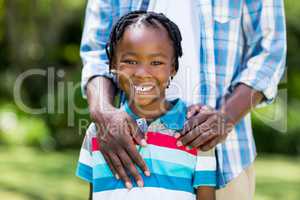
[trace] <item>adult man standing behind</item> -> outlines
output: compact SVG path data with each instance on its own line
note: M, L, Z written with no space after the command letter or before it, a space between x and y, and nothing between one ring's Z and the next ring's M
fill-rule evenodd
M236 200L253 199L255 186L255 178L253 165L256 155L255 144L253 138L249 110L261 102L271 102L276 96L277 86L284 71L286 52L286 36L283 0L196 0L130 0L118 1L88 0L85 23L81 47L81 56L83 61L82 84L83 94L87 96L92 119L101 127L113 126L117 124L122 124L123 130L114 129L104 134L99 130L99 140L101 151L114 173L127 183L131 183L126 171L133 175L136 181L143 181L133 163L137 164L147 174L147 167L135 148L132 138L139 144L145 145L146 141L142 139L141 134L133 134L129 128L124 127L124 123L130 126L136 126L124 112L113 106L113 99L116 89L108 68L105 47L112 26L117 19L126 13L133 10L150 10L164 13L176 23L182 31L184 56L180 61L180 70L171 85L169 96L174 97L177 93L191 105L188 122L177 145L191 146L206 150L216 146L216 151L218 163L218 185L221 189L217 191L217 199L225 199ZM202 112L202 108L199 103L213 107L213 111ZM234 125L233 130L225 128Z

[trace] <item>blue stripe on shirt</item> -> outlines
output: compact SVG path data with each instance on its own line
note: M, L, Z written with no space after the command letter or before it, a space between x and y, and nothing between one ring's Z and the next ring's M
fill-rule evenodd
M196 171L194 175L193 187L194 186L196 188L200 186L216 186L216 179L217 179L216 175L216 171Z
M162 175L152 173L150 177L144 176L146 175L141 175L144 181L144 187L157 187L162 188L179 191L183 191L187 192L194 193L194 189L192 186L192 179L183 178L177 177L173 177ZM109 178L105 178L95 179L93 181L93 192L98 192L112 190L124 188L126 188L121 180L118 180L113 177ZM133 187L138 187L133 179L132 178Z
M92 183L93 177L93 173L92 173L93 171L91 167L82 163L78 162L76 173L76 175L84 180L88 181L88 182Z
M167 175L168 176L186 178L192 177L194 173L194 169L177 163L172 163L160 160L150 159L144 159L151 173ZM104 178L113 177L113 175L110 170L108 165L106 164L97 164L93 169L93 177L97 179L100 178ZM140 173L142 174L138 167L137 167Z

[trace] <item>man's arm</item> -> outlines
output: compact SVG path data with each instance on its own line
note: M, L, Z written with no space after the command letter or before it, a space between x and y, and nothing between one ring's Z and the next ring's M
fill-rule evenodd
M187 145L194 148L199 148L202 150L206 151L212 148L219 143L225 140L228 134L232 129L235 124L242 118L253 108L262 101L263 97L264 97L262 93L255 90L248 86L243 84L239 84L235 89L232 95L231 95L225 99L224 103L219 111L213 109L207 110L204 109L203 106L192 106L189 111L195 114L190 117L183 131L183 136L179 140L179 145Z
M261 101L270 102L275 98L277 91L277 86L281 78L284 71L286 54L286 33L283 0L272 0L268 1L260 0L245 2L243 6L243 19L242 24L246 42L245 51L245 69L232 81L229 96L225 100L219 111L209 111L204 114L200 112L201 105L192 108L199 108L191 113L195 115L191 117L182 133L184 135L180 139L180 144L196 147L206 150L214 146L218 143L224 141L227 135L236 123Z
M268 1L260 0L256 0L255 4L252 2L245 2L243 9L243 20L242 24L247 43L245 51L246 59L246 67L232 83L230 88L234 91L230 98L226 101L222 107L223 111L231 120L234 125L237 122L246 114L259 103L262 102L270 103L275 99L277 92L277 88L285 68L286 52L287 48L286 41L286 26L283 0L274 0ZM237 103L241 101L245 101L242 103ZM244 87L239 86L244 84Z
M111 22L115 20L116 16L113 16L112 9L119 9L113 3L109 3L103 0L88 0L85 17L83 32L80 49L80 55L83 63L81 83L83 97L86 97L87 87L88 84L91 79L97 76L103 76L108 78L112 78L112 76L109 72L108 59L106 54L105 47L109 37L110 31L112 28L112 24Z
M255 90L248 86L244 84L239 84L235 89L235 90L232 95L229 96L225 101L221 108L221 113L224 113L225 117L226 117L225 120L234 125L260 103L261 103L264 98L264 97L263 93Z
M88 85L87 86L87 99L90 113L91 117L93 120L97 119L98 115L102 113L103 112L108 112L112 111L116 109L113 105L113 101L115 94L116 89L114 85L111 80L105 77L101 76L97 77L96 77L89 81Z
M287 45L286 44L286 31L284 7L283 0L257 0L253 1L245 1L242 12L243 13L242 20L242 28L245 38L246 45L244 50L245 60L241 65L245 67L232 82L230 88L232 92L240 83L247 85L256 91L263 93L265 102L270 103L276 97L278 84L283 74L285 67Z
M213 115L208 119L211 119L218 125L216 129L212 128L210 129L213 130L211 135L214 135L213 140L205 134L201 135L199 140L204 142L197 144L200 149L206 151L214 147L219 143L225 141L228 134L232 129L234 125L238 122L248 113L254 108L262 101L264 97L262 93L255 90L248 86L243 84L239 84L236 88L232 95L226 100L222 106L220 111L217 111L217 118ZM210 124L204 123L204 125L211 126Z

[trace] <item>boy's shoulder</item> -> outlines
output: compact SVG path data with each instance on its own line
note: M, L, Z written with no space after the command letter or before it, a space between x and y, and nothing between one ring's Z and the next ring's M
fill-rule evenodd
M96 137L97 135L97 127L95 123L93 122L92 122L87 129L85 133L85 138L87 138L91 139L92 137Z
M169 111L159 118L159 122L160 122L168 129L170 129L176 132L182 130L184 126L184 124L186 120L187 108L187 104L181 99L178 98L176 99L168 101L173 105Z

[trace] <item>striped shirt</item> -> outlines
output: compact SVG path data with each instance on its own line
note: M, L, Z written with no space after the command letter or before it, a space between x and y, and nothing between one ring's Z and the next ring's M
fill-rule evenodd
M77 170L77 175L81 178L93 184L93 199L118 200L131 199L129 200L141 199L188 200L192 200L196 199L195 193L198 186L216 186L216 158L214 154L214 150L207 152L201 152L195 149L188 150L184 147L177 147L176 143L177 141L174 135L183 128L186 112L186 104L182 101L178 99L171 102L173 105L172 109L149 124L145 131L148 145L143 147L137 145L137 149L149 168L151 176L147 177L141 174L144 180L144 188L138 188L135 184L132 190L127 190L121 180L117 180L113 175L99 150L99 146L96 136L97 132L95 124L91 124L87 131L81 150ZM138 117L132 112L126 103L124 109L133 119L138 120Z
M272 102L277 92L277 86L284 71L286 52L286 31L283 0L169 0L160 1L156 0L124 0L120 1L104 0L88 0L85 23L81 46L81 56L83 61L82 82L82 88L84 96L87 83L92 77L99 76L112 77L108 72L107 59L104 48L113 24L123 15L133 10L149 10L163 13L178 25L183 35L183 56L180 60L179 71L171 83L168 93L168 98L175 98L179 97L189 103L201 103L209 105L217 109L221 106L225 95L232 93L237 84L243 83L264 94L266 103ZM252 133L250 114L248 114L238 123L230 134L225 143L216 146L218 173L218 187L223 187L230 181L237 176L254 161L256 154L255 144Z

